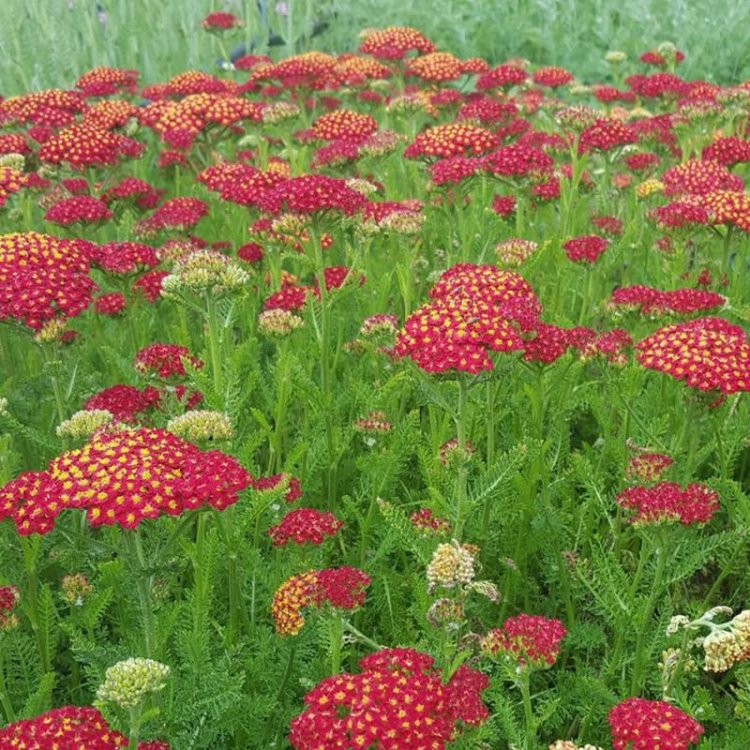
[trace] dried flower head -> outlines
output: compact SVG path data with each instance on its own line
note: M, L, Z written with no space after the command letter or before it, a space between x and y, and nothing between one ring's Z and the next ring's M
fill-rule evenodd
M440 587L450 589L469 584L475 577L475 555L454 539L450 544L444 543L438 545L427 568L426 574L429 593Z

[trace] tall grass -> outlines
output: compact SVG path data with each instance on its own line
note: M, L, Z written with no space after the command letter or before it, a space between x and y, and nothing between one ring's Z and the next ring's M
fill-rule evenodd
M98 64L138 68L145 82L157 82L185 69L213 69L222 53L218 41L200 28L200 20L211 10L230 10L248 20L241 37L234 40L265 52L270 35L285 43L272 49L285 53L309 47L338 51L355 48L359 29L395 24L417 26L443 48L464 56L480 55L494 62L518 55L540 64L558 64L575 70L584 81L605 80L608 70L602 58L608 49L620 49L633 56L663 41L673 41L688 55L681 72L687 77L729 82L750 78L750 50L741 31L750 23L750 3L720 0L710 4L684 0L462 0L348 0L288 0L278 4L273 0L180 0L176 3L162 0L84 0L3 0L0 4L0 93L7 95L52 86L69 87L80 73ZM315 21L328 20L326 30L309 39ZM279 13L280 5L290 9L291 16Z

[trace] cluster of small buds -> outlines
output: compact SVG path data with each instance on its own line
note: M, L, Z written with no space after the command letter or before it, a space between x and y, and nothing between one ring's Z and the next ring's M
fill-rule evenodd
M258 329L263 335L282 337L286 336L304 325L304 320L299 316L290 310L286 310L281 308L272 308L261 312L258 317Z
M265 124L277 124L285 120L295 118L301 114L301 110L299 106L291 102L281 101L266 103L262 111L262 119Z
M466 547L454 539L450 544L444 543L438 545L427 568L426 574L428 585L428 592L432 592L438 587L450 589L466 585L472 582L475 576L475 555Z
M385 314L378 314L364 319L359 331L360 335L366 338L377 337L375 336L395 334L398 329L398 320L395 315Z
M481 650L489 656L502 655L516 665L516 669L549 667L554 664L559 654L561 641L568 632L561 621L540 616L520 614L505 621L502 627L490 630L481 639Z
M234 435L234 430L229 416L221 412L206 410L191 410L170 420L167 424L167 430L191 442L210 442L231 440Z
M433 627L454 630L458 629L465 620L466 616L463 605L461 602L448 598L439 598L429 608L426 615L427 620Z
M201 25L208 31L224 31L244 26L244 21L233 14L228 12L212 12L202 20Z
M114 216L105 202L90 195L76 195L54 203L47 211L44 217L45 221L63 226L69 226L74 223L91 224L107 221Z
M452 526L448 520L434 515L432 511L427 507L423 507L413 512L410 516L410 522L415 529L424 534L443 536L449 534Z
M464 462L470 459L473 455L475 451L474 447L471 441L466 441L463 452L460 449L457 438L452 438L440 447L438 457L441 464L445 467L449 467L455 462Z
M79 607L83 605L86 598L93 593L93 588L86 577L82 574L78 573L69 575L63 577L61 582L62 598L69 604L73 606Z
M136 421L139 415L158 407L161 396L160 391L152 386L147 386L142 390L130 385L119 384L104 389L89 397L84 403L84 409L99 411L103 410L112 414L114 419L127 423Z
M380 59L393 60L400 60L413 50L420 54L429 54L435 50L435 45L419 31L410 27L388 27L380 30L366 29L359 34L362 39L359 51Z
M600 747L589 744L578 746L575 742L563 740L558 740L549 746L548 750L604 750Z
M124 709L137 708L149 694L158 692L164 688L170 672L170 667L151 659L132 657L114 665L106 670L104 682L98 687L96 695L98 700L113 703Z
M190 292L217 296L239 291L246 286L251 276L242 267L223 254L213 250L198 250L175 262L172 273L162 281L162 295L167 296L177 295L182 292Z
M685 616L674 616L667 629L667 635L673 635L681 630L696 631L706 628L710 631L706 636L697 638L692 642L704 650L704 670L708 672L723 673L739 663L747 662L750 657L750 610L744 610L732 618L724 622L717 622L716 618L731 616L733 611L729 606L717 606L708 611L696 620L691 621Z
M635 186L635 193L637 198L644 199L656 194L661 194L664 190L664 183L657 179L651 178L644 181Z
M365 417L355 420L353 424L354 429L358 432L371 434L384 433L390 432L394 426L389 422L385 413L381 411L372 411Z
M56 427L56 434L60 437L67 437L75 439L88 438L95 432L106 425L110 425L115 421L115 417L110 411L103 409L85 409L75 413L67 420L66 420Z
M667 469L674 463L674 459L667 455L658 453L648 452L642 452L630 458L626 470L625 476L629 479L636 479L642 482L654 482L659 480Z
M519 238L511 238L496 245L494 250L499 262L508 266L519 266L529 259L537 250L540 246L536 242Z
M12 630L19 624L18 615L13 611L20 600L20 593L17 587L13 586L0 586L0 633Z

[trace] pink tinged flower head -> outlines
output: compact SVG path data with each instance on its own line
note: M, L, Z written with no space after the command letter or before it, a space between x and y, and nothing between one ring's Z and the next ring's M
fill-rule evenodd
M743 329L721 318L706 317L660 329L636 345L636 356L639 363L646 368L659 371L685 382L689 387L702 391L715 391L725 395L750 390L750 344Z
M343 525L333 513L301 508L291 511L284 516L280 523L268 529L274 546L284 546L290 542L300 545L307 543L315 545L321 544L328 538L335 536Z
M46 221L63 226L68 226L75 223L92 224L103 222L112 218L112 213L104 202L89 195L77 195L57 202L48 209L44 217Z
M128 741L126 737L110 727L98 709L91 707L65 706L48 711L36 717L9 724L0 729L0 748L56 748L56 750L79 750L79 748L96 748L96 750L115 750L128 747Z
M580 262L592 264L606 251L609 243L607 239L596 235L586 235L573 238L563 243L563 248L569 260L576 262Z
M361 209L367 201L365 197L348 186L344 180L322 175L304 175L302 176L283 180L260 195L257 202L261 209L273 214L278 214L286 211L298 214L315 214L321 212L333 212L351 215Z
M616 501L622 508L634 512L630 522L637 524L649 524L678 521L685 526L708 523L719 508L719 500L718 493L703 484L690 484L683 489L677 483L661 482L649 487L638 486L627 488L617 495Z
M690 746L698 744L704 732L703 727L690 716L669 703L633 697L620 703L610 710L608 718L612 733L614 750L653 750L658 747L662 750L687 750Z
M484 652L490 655L503 654L523 667L538 668L552 666L559 655L560 643L568 632L561 621L540 616L521 614L507 619L501 628L490 630L482 639L481 645Z
M137 372L144 375L149 374L154 375L162 379L168 379L172 377L186 377L184 361L188 361L193 368L200 368L203 364L200 360L192 356L187 347L174 344L160 343L155 343L147 346L137 352L134 362L134 367Z

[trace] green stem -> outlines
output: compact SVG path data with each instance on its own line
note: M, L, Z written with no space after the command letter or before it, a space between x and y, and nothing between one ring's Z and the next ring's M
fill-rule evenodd
M0 700L5 716L5 723L9 724L16 721L16 715L11 701L10 696L5 679L5 675L4 652L0 643Z
M125 532L125 538L129 553L131 566L135 575L136 587L143 623L145 652L146 657L151 658L155 650L155 625L151 592L152 578L147 572L148 568L142 544L140 526L132 531Z
M666 550L663 544L657 543L654 550L657 557L657 565L650 594L638 623L634 666L631 684L631 695L639 695L642 687L643 673L645 665L644 641L657 599L663 592L661 591L663 578L666 568Z
M527 669L522 668L521 672L518 679L518 683L522 696L524 712L525 744L525 750L534 750L536 742L536 722L534 716L531 702L529 673Z
M140 736L141 718L141 706L129 710L129 739L128 746L130 750L137 750Z
M456 486L456 504L454 530L455 537L460 540L463 528L465 508L467 499L468 472L466 448L467 443L466 432L466 427L468 404L468 386L464 378L458 378L458 408L456 420L459 461Z
M25 537L20 537L23 552L24 564L27 580L27 589L26 593L27 609L36 641L42 670L45 674L52 671L50 650L46 630L40 623L38 593L38 571L37 566L42 538L36 535L31 538Z
M207 301L207 313L209 346L213 376L213 382L215 395L217 399L221 399L223 406L224 394L223 375L221 351L221 341L219 328L218 313L216 306L216 300L210 295Z
M374 650L381 650L385 647L365 635L348 621L343 618L342 622L344 630L350 633L360 641Z
M335 675L341 672L341 656L343 641L343 619L341 614L335 610L333 617L332 647L331 660L331 675Z

